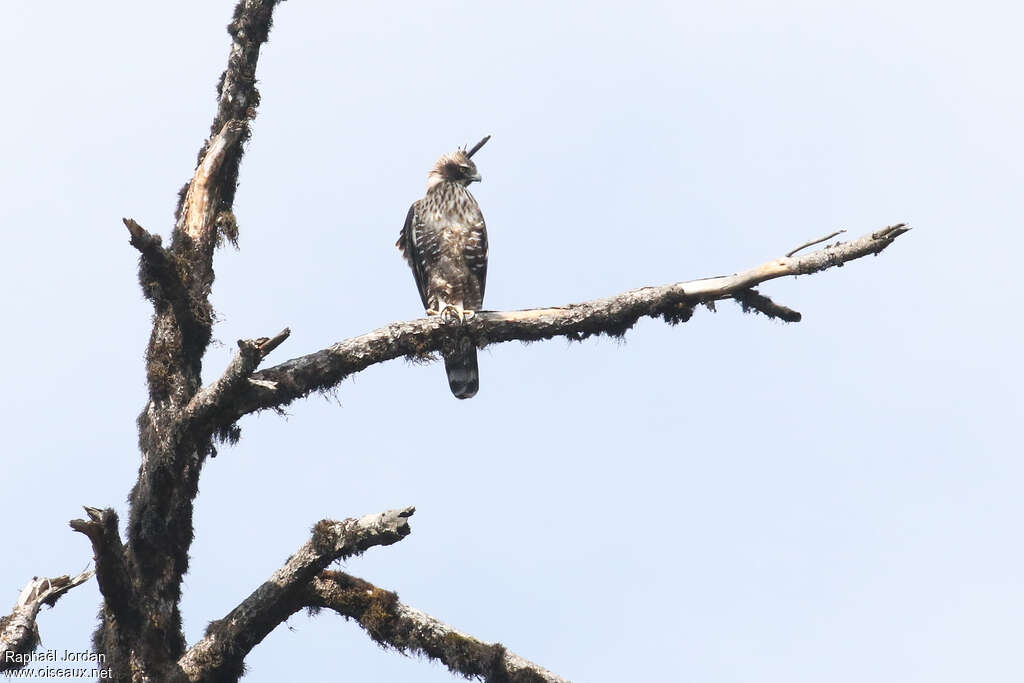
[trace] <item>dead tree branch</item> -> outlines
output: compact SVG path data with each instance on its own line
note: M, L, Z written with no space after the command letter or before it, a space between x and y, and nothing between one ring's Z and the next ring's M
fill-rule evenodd
M416 509L409 507L338 522L325 519L315 525L311 539L296 552L280 570L221 620L211 623L204 639L194 645L178 662L179 670L191 682L233 680L242 673L244 658L264 637L306 603L299 599L304 594L311 580L332 562L360 554L370 547L395 544L410 533L409 520Z
M66 575L54 578L34 578L26 584L12 610L11 614L0 618L0 672L23 668L31 661L29 654L34 651L40 641L36 620L40 608L45 604L52 607L60 597L73 588L83 583L93 576L94 572L90 569L85 571L74 577Z
M753 289L756 285L780 277L812 274L871 254L878 254L911 228L899 223L849 242L836 244L799 256L784 256L737 274L632 290L612 297L558 307L504 312L482 311L466 322L465 327L480 348L490 344L515 340L532 341L564 336L577 341L598 334L621 336L642 317L659 317L672 324L687 322L697 304L735 298L746 308L791 322L799 321L800 313L777 304ZM315 391L331 388L349 376L375 364L405 356L420 357L439 350L450 335L450 327L437 317L398 322L253 374L248 382L234 384L236 391L222 394L220 408L209 412L217 418L216 428L223 428L244 415L258 410L278 408Z
M341 572L324 571L309 584L303 595L304 604L312 609L329 608L360 624L375 642L404 652L419 653L441 662L453 672L467 678L478 677L488 681L567 683L565 679L507 650L499 643L490 644L463 633L419 610L401 603L395 593L381 589L363 580Z

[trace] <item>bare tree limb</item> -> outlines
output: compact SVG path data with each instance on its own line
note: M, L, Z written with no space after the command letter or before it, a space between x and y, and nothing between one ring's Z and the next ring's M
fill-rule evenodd
M672 324L688 321L696 304L734 298L747 307L789 321L799 320L799 314L752 291L753 286L775 278L811 274L883 251L898 237L911 229L899 223L846 243L835 244L800 256L778 258L737 274L632 290L612 297L558 307L505 312L481 311L466 322L461 331L468 332L480 348L490 344L515 340L531 341L563 336L579 341L595 334L623 335L642 317L660 317ZM402 357L419 357L440 350L452 331L438 316L416 320L393 323L369 333L337 343L333 346L254 373L247 383L239 384L234 395L223 395L221 410L216 411L221 428L242 416L263 409L279 408L314 391L329 389L347 377L377 363Z
M93 570L89 569L74 577L66 575L54 578L34 578L25 585L10 615L0 618L0 672L23 668L31 661L30 654L38 645L40 641L36 619L41 606L45 604L52 607L61 596L71 589L83 583L93 576Z
M381 589L363 580L341 572L323 571L307 587L303 595L307 605L313 609L328 608L358 622L375 642L406 652L419 653L441 662L454 673L467 677L480 677L488 681L508 681L512 683L568 683L565 679L505 649L502 645L483 642L399 601L395 593Z
M311 539L260 587L221 620L211 623L204 638L188 650L178 663L178 667L188 681L234 680L242 671L244 658L265 636L297 610L307 606L301 598L308 583L332 562L359 554L371 547L396 543L410 533L409 519L416 510L412 506L339 522L324 519L315 525Z

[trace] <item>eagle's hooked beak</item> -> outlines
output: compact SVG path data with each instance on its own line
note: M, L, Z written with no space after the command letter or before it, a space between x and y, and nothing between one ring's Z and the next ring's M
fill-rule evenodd
M478 173L471 178L471 182L481 182L482 180L482 176Z

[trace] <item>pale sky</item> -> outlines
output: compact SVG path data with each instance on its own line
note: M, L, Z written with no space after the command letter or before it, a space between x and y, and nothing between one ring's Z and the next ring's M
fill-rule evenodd
M915 228L882 254L810 277L767 283L760 291L805 314L801 324L783 325L723 303L676 328L647 319L619 340L497 345L480 353L481 392L468 402L450 396L441 365L376 365L340 385L335 399L316 396L241 422L244 438L205 465L183 610L189 643L266 579L307 537L313 523L415 504L411 537L348 562L344 568L457 628L495 642L574 681L1019 682L1024 590L1019 283L1022 160L1021 8L1009 2L427 3L293 2L282 4L258 68L262 101L242 168L236 205L241 249L218 252L214 303L220 317L203 375L218 377L239 338L269 336L289 325L293 335L267 359L271 365L422 312L412 276L393 245L410 202L420 197L435 157L491 133L491 142L475 157L485 182L473 188L488 223L491 247L486 309L555 305L749 268L841 227L851 238L899 221ZM178 188L188 179L214 113L216 80L226 64L232 1L42 3L13 0L0 27L0 59L6 64L0 180L5 247L3 462L8 528L0 570L0 614L31 577L77 573L91 561L89 541L66 526L87 505L126 510L138 465L134 419L145 401L143 356L149 321L122 215L168 237ZM247 681L449 681L454 677L438 664L383 651L358 626L327 612L292 617L249 656ZM100 599L92 581L40 616L44 648L86 650Z

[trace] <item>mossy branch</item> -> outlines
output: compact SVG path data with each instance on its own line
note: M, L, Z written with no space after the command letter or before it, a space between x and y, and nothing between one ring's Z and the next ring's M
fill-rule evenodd
M454 673L468 678L475 677L488 681L508 681L512 683L568 683L565 679L509 651L499 643L487 643L457 630L427 614L400 602L396 594L379 588L363 580L341 572L323 571L307 586L301 599L313 610L328 608L358 623L376 643L408 653L418 653L441 662Z
M480 348L495 343L517 340L533 341L562 336L578 341L600 333L620 337L643 316L661 318L672 325L688 321L698 303L712 305L716 300L736 299L744 308L790 322L800 321L799 313L776 303L753 289L756 285L779 277L811 274L880 252L911 228L899 223L849 242L837 243L802 255L784 256L737 274L632 290L611 297L557 307L504 312L481 311L460 326L460 334L468 334ZM224 428L245 414L265 409L277 409L312 392L330 389L349 376L375 364L402 357L421 357L440 350L452 332L451 324L435 316L421 319L393 323L369 333L336 343L332 346L252 374L248 382L235 384L235 391L222 395L220 409L209 412L217 417L213 429Z
M126 562L124 547L118 529L118 516L111 508L103 509L84 507L88 520L78 519L69 521L69 526L76 531L88 537L93 548L97 579L105 604L120 627L136 628L141 620L137 607L137 600Z
M300 598L312 578L333 562L357 555L374 546L390 545L399 541L410 533L409 520L416 508L408 507L342 521L322 520L313 527L311 539L262 585L221 620L210 623L204 638L188 650L178 661L178 668L185 679L191 682L233 680L242 674L244 657L269 633L292 614L306 605Z

